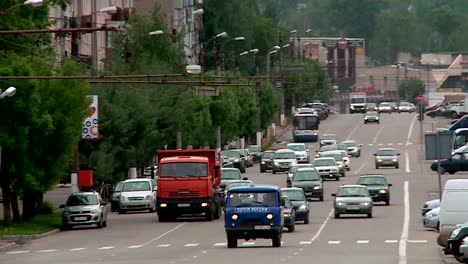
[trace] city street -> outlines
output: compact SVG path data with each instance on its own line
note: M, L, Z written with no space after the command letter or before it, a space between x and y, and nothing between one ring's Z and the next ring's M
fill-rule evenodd
M458 263L451 258L443 256L436 242L437 232L424 229L422 225L421 208L425 201L438 197L437 174L429 169L430 162L424 160L420 138L420 129L416 114L381 114L381 124L363 124L363 114L332 115L320 124L320 134L333 133L341 140L354 139L363 144L361 158L351 158L351 170L339 181L325 181L325 201L311 201L310 224L296 223L296 232L283 234L281 248L271 248L271 240L239 241L239 249L227 249L223 219L207 222L201 219L181 219L176 222L159 223L155 213L109 214L108 227L103 229L89 228L76 228L70 231L60 232L31 242L6 252L0 252L0 263L5 264L113 263L117 264L124 263L214 263L319 263L348 264L352 263L415 264ZM390 207L377 203L374 208L373 218L346 216L336 220L333 216L333 200L331 195L341 184L355 184L359 175L368 173L384 174L392 185ZM400 169L388 168L374 169L374 154L380 147L394 147L400 154ZM286 187L286 174L261 173L256 163L245 175L256 183L267 183ZM426 119L423 131L432 130L432 123L440 119ZM467 177L463 172L452 175L443 175L443 182L450 178ZM310 154L314 157L318 143L309 143ZM448 126L441 122L438 126ZM285 133L290 140L291 134Z

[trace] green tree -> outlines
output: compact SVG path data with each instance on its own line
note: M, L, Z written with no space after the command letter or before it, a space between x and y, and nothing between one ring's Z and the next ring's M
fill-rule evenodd
M425 90L425 86L422 80L413 79L411 80L405 80L400 83L399 88L399 94L400 98L405 98L405 100L413 103L417 103L416 96L424 94Z

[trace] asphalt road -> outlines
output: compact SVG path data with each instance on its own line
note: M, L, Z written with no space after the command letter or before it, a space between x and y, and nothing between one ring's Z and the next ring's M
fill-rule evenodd
M381 123L364 125L362 115L334 115L321 124L321 133L336 133L341 140L354 139L363 144L361 158L351 158L351 170L339 182L325 181L325 202L311 201L310 225L297 224L295 233L284 233L281 248L271 248L271 240L239 241L238 249L227 249L222 219L211 222L193 219L182 219L176 222L158 223L156 214L144 213L132 213L124 215L110 213L107 229L83 228L59 233L33 241L10 251L0 253L0 263L69 264L80 263L167 263L171 264L184 263L237 263L342 263L423 264L456 263L452 258L442 256L436 241L437 233L423 228L421 221L421 207L424 202L438 196L437 174L429 170L429 162L423 160L423 154L419 139L419 124L415 114L382 114ZM355 183L359 174L382 173L391 182L391 206L376 205L371 219L347 216L337 220L332 217L332 194L340 184ZM381 147L394 147L400 151L400 169L384 168L376 170L373 161L375 151ZM259 173L259 166L247 169L246 176L258 183L267 183L285 186L286 174ZM318 143L308 144L313 156ZM431 130L431 120L427 120L423 131ZM466 177L466 174L458 173L449 178ZM443 183L450 177L444 174Z

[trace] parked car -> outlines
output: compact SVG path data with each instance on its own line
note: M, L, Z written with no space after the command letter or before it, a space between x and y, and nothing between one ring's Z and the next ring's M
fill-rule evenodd
M120 194L122 189L123 183L123 181L119 181L115 186L111 197L111 212L115 212L118 210L119 206L120 198Z
M313 164L313 165L316 169L320 175L322 179L334 179L337 181L341 180L340 179L340 170L338 166L337 165L336 160L332 157L322 157L314 159Z
M67 230L71 229L75 226L86 225L95 225L99 228L106 227L107 225L107 208L106 203L97 192L80 192L71 194L67 199L66 203L59 206L63 209L62 216L62 221L61 230Z
M381 148L377 150L378 151L374 154L375 158L375 168L378 169L381 167L395 167L397 170L399 167L399 157L400 153L399 153L393 148Z
M128 211L138 211L147 210L151 213L156 212L156 201L157 193L156 180L148 179L129 179L124 181L123 180L123 184L120 196L120 200L118 210L119 214L125 213Z
M221 151L221 155L227 156L232 163L234 167L239 169L242 172L240 173L245 173L247 165L246 166L245 156L241 154L242 153L238 150L223 150L225 151Z
M449 174L453 174L460 171L468 171L468 153L466 152L459 152L461 153L456 153L452 155L452 157L448 159L440 160L440 173L444 174L444 173L448 172ZM436 171L437 171L438 166L438 162L436 161L431 164L431 170Z
M468 237L468 223L463 223L465 224L457 225L457 227L451 233L449 238L447 241L447 253L451 254L455 256L459 262L463 262L462 257L464 256L462 252L460 252L460 248L462 244L464 239Z
M297 164L297 162L295 152L289 149L280 149L275 152L273 158L273 174L275 174L278 172L284 172L289 170L291 166Z
M291 181L291 187L297 187L303 189L305 196L309 199L313 198L317 198L321 201L325 200L324 199L324 190L323 181L318 171L314 168L300 168L294 172Z
M284 200L284 207L283 205L284 211L283 210L284 218L284 227L288 229L288 232L294 232L295 228L295 211L294 206L288 197L284 196L282 197Z
M357 184L366 186L372 198L373 202L385 202L386 206L390 205L390 187L393 185L388 182L384 175L370 174L368 175L363 175L358 178Z
M373 203L367 187L362 185L343 185L338 188L337 192L332 194L333 197L335 197L334 202L334 210L335 218L339 218L343 214L365 214L368 218L372 218L372 213Z
M298 221L303 221L305 225L306 224L309 224L309 211L310 213L309 203L302 189L300 188L290 187L292 188L281 188L281 191L282 195L287 197L292 203L294 207L295 213L295 220Z
M261 146L255 145L251 145L247 147L247 149L252 157L253 162L260 162L261 158L263 152Z
M268 170L272 170L273 168L273 158L275 151L268 150L263 152L261 157L260 164L260 172L262 173L267 171Z
M440 207L440 199L432 199L434 200L430 200L426 202L425 202L421 210L423 216L428 212L435 208Z
M308 149L304 143L288 143L286 146L286 148L294 151L295 152L296 158L299 163L310 163L309 149Z
M364 124L370 123L374 123L380 124L380 120L379 113L375 111L367 111L364 115Z
M340 143L346 145L346 146L348 150L348 154L353 157L357 157L357 158L361 156L361 150L363 145L362 144L358 144L355 140L345 140Z
M426 228L434 229L439 230L439 219L440 207L437 207L429 211L424 215L423 220L423 226Z

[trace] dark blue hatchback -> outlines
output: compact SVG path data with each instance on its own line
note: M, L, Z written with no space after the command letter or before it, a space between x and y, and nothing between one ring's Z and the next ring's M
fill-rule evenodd
M243 239L247 240L260 238L267 239L272 239L273 247L281 247L281 242L282 232L284 224L283 207L285 201L281 197L280 187L272 185L252 185L248 186L234 187L227 192L224 217L225 219L225 227L228 243L228 248L233 248L237 247L237 239Z

